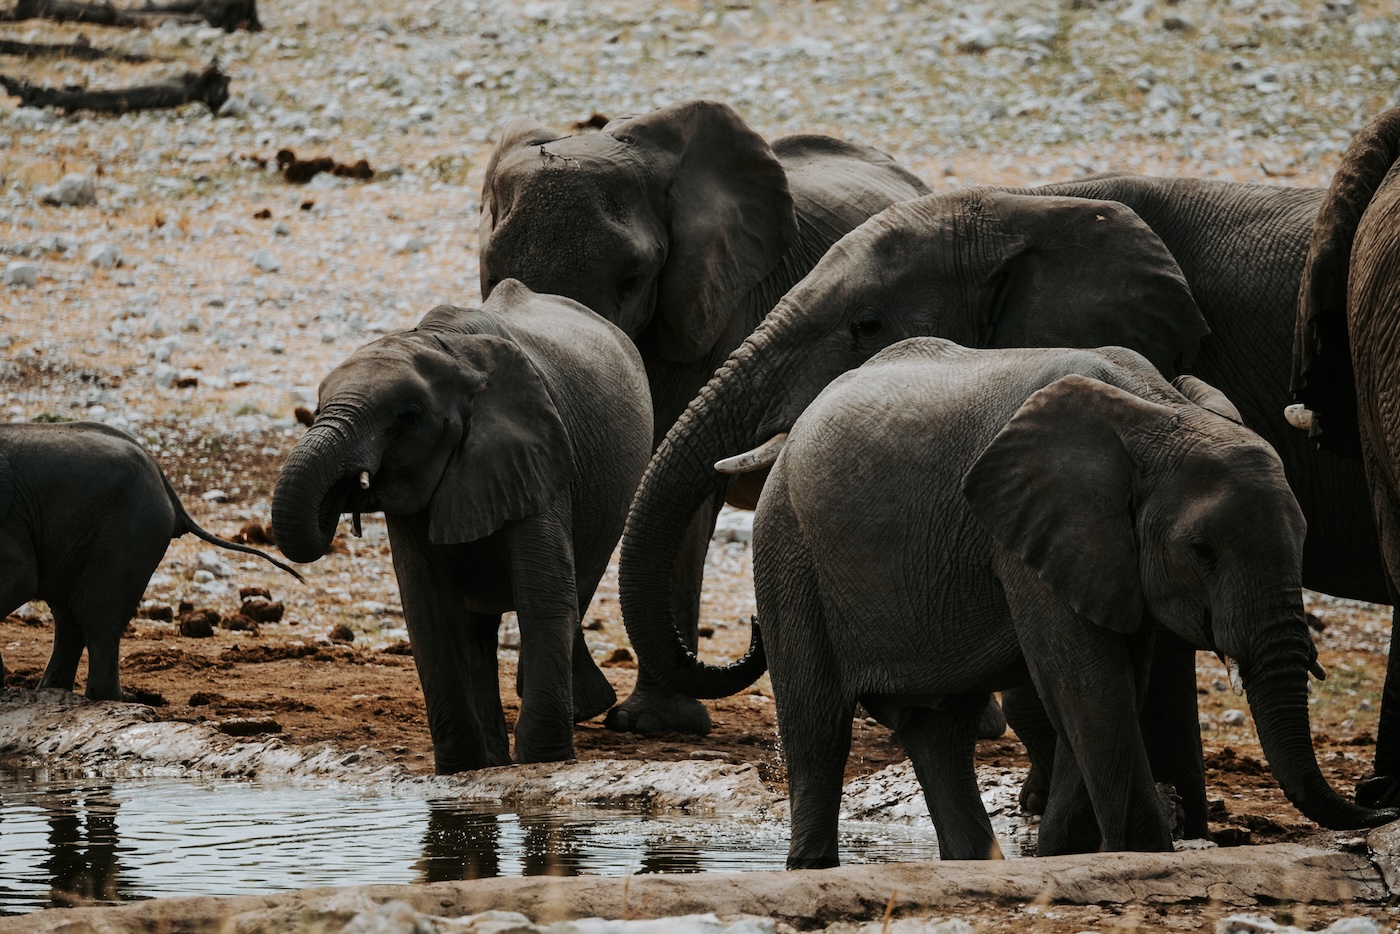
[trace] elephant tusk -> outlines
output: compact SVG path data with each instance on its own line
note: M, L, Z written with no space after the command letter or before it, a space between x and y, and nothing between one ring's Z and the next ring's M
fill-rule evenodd
M368 490L370 486L370 473L367 471L362 471L359 476L359 485L362 490Z
M1239 670L1238 662L1228 656L1222 656L1230 684L1236 696L1244 696L1245 690Z
M714 466L718 472L734 475L753 472L771 465L777 458L785 445L788 436L788 432L780 432L758 447L744 453L718 461Z
M1302 430L1311 430L1314 418L1313 412L1300 403L1295 403L1284 408L1284 417L1292 427Z
M352 515L352 527L353 533L357 538L362 537L361 515L359 511L355 511Z
M1327 675L1326 670L1315 657L1310 664L1309 668L1309 672L1315 676L1320 681L1326 680Z

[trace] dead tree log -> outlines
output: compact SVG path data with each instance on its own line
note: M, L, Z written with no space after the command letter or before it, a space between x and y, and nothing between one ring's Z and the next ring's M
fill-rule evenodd
M150 56L121 52L111 49L93 47L85 36L80 35L70 44L52 44L32 43L0 38L0 54L31 58L49 57L74 59L88 61L107 59L131 63L141 63L150 61Z
M62 22L74 22L123 27L154 27L167 20L188 23L206 23L230 32L237 30L260 31L262 27L256 13L256 0L168 0L164 3L149 2L142 7L118 8L109 2L91 3L78 0L19 0L5 18L14 21L41 18Z
M22 106L55 107L68 112L83 110L114 113L175 107L195 101L203 102L215 113L228 98L229 79L220 69L216 61L200 72L188 72L179 77L146 85L111 90L59 89L39 87L23 80L0 75L0 85L11 95L19 98Z

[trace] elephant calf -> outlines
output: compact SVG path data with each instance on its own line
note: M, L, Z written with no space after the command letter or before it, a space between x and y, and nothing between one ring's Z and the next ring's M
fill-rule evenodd
M85 646L90 657L86 693L93 700L121 700L118 643L170 541L188 532L221 547L259 556L300 579L299 573L261 551L220 539L199 527L189 516L156 461L130 436L98 423L80 422L60 424L0 424L0 610L7 614L31 598L47 601L55 619L54 649L38 686L71 690Z
M977 790L973 761L975 728L989 692L1033 681L1059 736L1050 797L1038 840L1041 854L1097 849L1170 850L1138 721L1139 695L1156 625L1239 664L1266 758L1288 798L1309 817L1331 828L1382 824L1400 813L1360 808L1337 795L1322 776L1312 752L1305 689L1309 669L1320 672L1302 612L1300 570L1305 524L1274 449L1233 420L1230 402L1205 384L1187 377L1177 391L1142 356L1122 348L970 350L941 339L919 338L898 343L832 383L795 422L760 498L754 528L755 587L793 802L789 867L835 866L841 784L856 701L893 729L915 764L945 858L986 858L1001 855Z
M518 612L521 637L515 753L521 763L573 758L573 723L603 713L616 695L588 652L579 623L621 533L629 500L648 459L652 432L649 393L639 354L622 332L574 300L537 294L516 280L504 280L478 310L439 305L412 330L390 334L358 350L329 374L320 385L317 418L283 465L274 494L272 523L282 551L295 561L314 561L327 551L342 513L384 511L412 648L425 699L439 774L509 763L510 753L497 679L497 630L504 611Z

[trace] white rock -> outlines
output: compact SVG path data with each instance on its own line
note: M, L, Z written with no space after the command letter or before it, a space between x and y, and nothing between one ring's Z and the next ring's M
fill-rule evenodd
M91 178L81 174L74 173L65 176L52 186L41 186L35 189L35 196L41 203L59 206L82 206L94 204L97 200L95 184Z
M12 119L20 128L28 130L48 128L56 122L55 116L42 108L32 107L20 107L14 113Z
M87 261L94 268L109 270L122 264L122 254L119 248L109 244L96 244L88 250Z
M265 249L257 249L249 258L252 263L260 270L266 273L272 273L281 270L281 264L271 252Z
M1245 724L1248 718L1246 713L1242 710L1238 709L1228 709L1221 716L1222 722L1230 726L1241 726Z
M157 387L164 388L171 388L175 383L178 377L178 372L174 367L164 363L158 363L152 372L152 381Z
M408 115L410 119L419 122L427 122L436 118L436 109L428 105L416 105L409 108Z
M752 540L754 513L726 506L721 509L711 540L722 543L733 542L747 543Z
M292 232L292 228L283 221L278 220L273 227L273 233L278 236L289 236Z
M218 112L218 117L231 118L238 118L247 116L249 112L249 107L247 102L239 96L234 95L229 97L220 108Z
M21 262L11 262L5 269L3 275L4 284L12 286L24 286L31 287L37 285L38 267L35 263Z
M223 503L228 501L229 497L227 493L220 489L212 489L201 494L201 499L206 502L211 503ZM213 552L201 552L201 555L208 554L213 555Z
M210 583L215 580L215 576L211 571L204 569L196 570L193 576L193 580L197 585Z
M389 248L392 253L401 254L420 252L428 246L429 242L419 237L408 234L397 234L389 237Z

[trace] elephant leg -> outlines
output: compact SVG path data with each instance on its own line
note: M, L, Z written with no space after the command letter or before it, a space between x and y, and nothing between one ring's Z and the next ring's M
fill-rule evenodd
M772 667L776 700L778 730L788 775L791 830L787 869L831 868L839 865L838 822L845 763L849 753L855 702L838 690L827 690L837 683L834 663L809 665L795 684L785 684Z
M570 759L574 757L573 730L574 716L572 675L576 633L580 631L578 612L578 593L574 582L572 541L560 516L569 514L568 497L560 497L547 512L508 524L505 539L510 558L511 578L520 626L521 706L515 729L515 760L521 763Z
M500 696L498 659L500 614L468 612L466 616L467 630L464 644L467 654L467 688L472 699L471 704L479 724L488 760L508 762L510 758L509 738Z
M1170 631L1162 630L1156 634L1149 679L1140 718L1143 736L1154 779L1174 786L1181 798L1185 816L1184 836L1189 839L1204 839L1209 837L1205 778L1196 690L1196 649Z
M458 585L456 570L440 551L428 545L426 516L388 515L387 519L393 562L400 589L412 652L423 692L434 749L435 769L441 775L509 763L509 758L492 749L475 703L478 696L468 682L481 646L473 644L462 591ZM494 678L489 688L500 695Z
M979 717L976 734L976 739L997 739L1004 735L1007 725L1007 721L1003 710L995 695L990 695Z
M1388 471L1375 469L1372 463L1367 463L1367 470L1380 540L1390 578L1389 587L1392 606L1392 632L1378 723L1373 775L1358 785L1356 792L1357 803L1370 807L1391 807L1400 802L1400 589L1396 583L1400 578L1400 494L1386 486L1383 478L1388 475Z
M578 723L594 718L610 709L616 701L616 692L593 658L586 641L582 626L575 626L572 654L573 722ZM579 580L578 620L583 620L602 574L600 570L590 581Z
M977 734L987 707L986 695L976 694L951 698L946 706L938 710L913 707L894 734L910 755L937 832L940 855L942 859L1001 859L1002 853L979 793L974 760Z
M639 670L633 693L609 713L605 721L607 728L618 731L643 733L674 732L706 736L712 727L709 713L700 701L675 693L644 667ZM687 646L695 652L698 642L699 608L705 558L723 497L721 491L704 504L692 518L678 554L672 580L672 614Z
M54 619L54 642L51 656L38 684L39 688L56 688L67 691L72 691L81 657L86 646L81 628L64 604L55 603L50 606Z
M1019 805L1022 812L1029 815L1041 815L1045 813L1050 792L1058 735L1033 684L1024 684L1002 692L1002 705L1006 718L1026 749L1031 764L1019 796Z
M1102 842L1100 829L1089 793L1072 750L1068 743L1059 743L1055 749L1044 813L1040 824L1037 841L1037 855L1044 856L1091 852L1098 851Z
M1058 735L1049 817L1061 783L1070 779L1058 773L1072 752L1092 804L1106 850L1170 851L1171 835L1163 816L1139 726L1138 688L1142 656L1130 650L1129 639L1081 618L1053 595L1031 568L1016 559L1001 565L1004 590L1027 666Z

